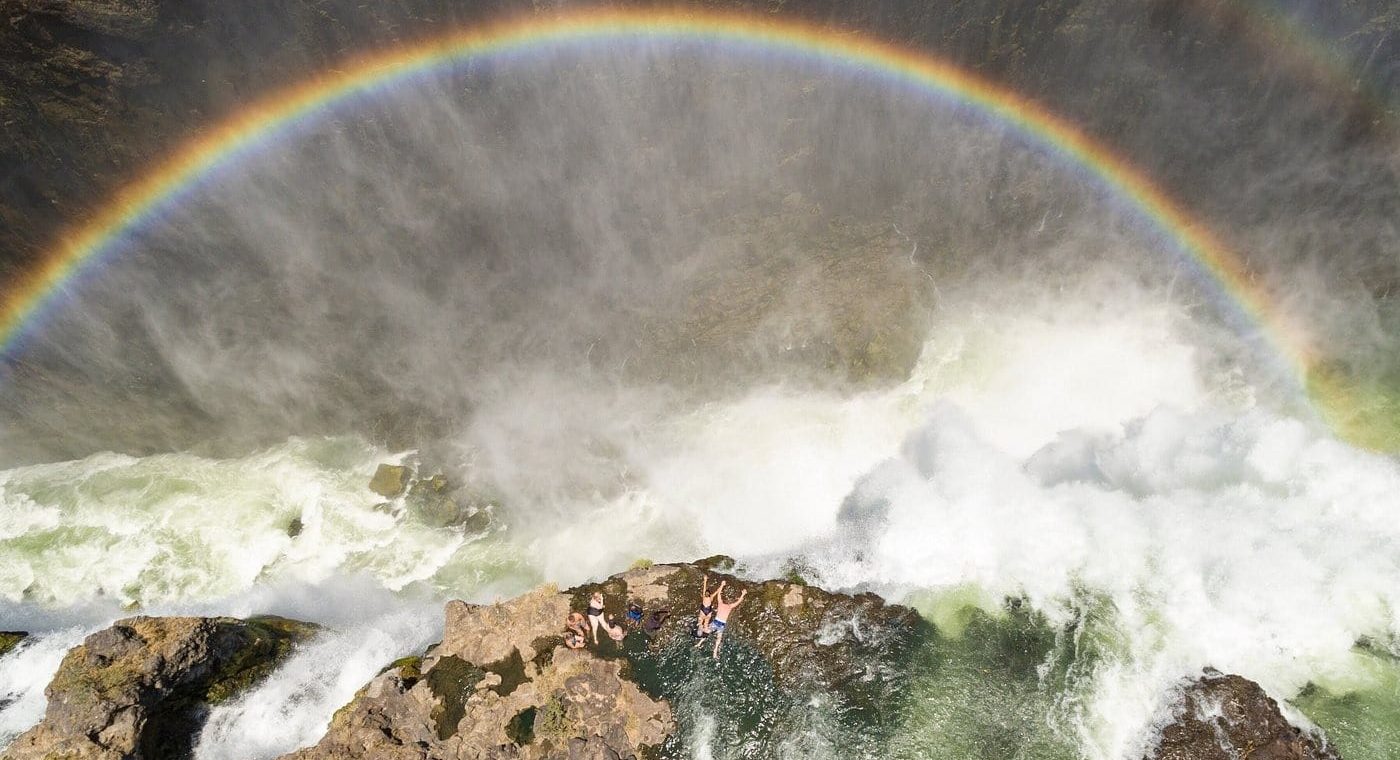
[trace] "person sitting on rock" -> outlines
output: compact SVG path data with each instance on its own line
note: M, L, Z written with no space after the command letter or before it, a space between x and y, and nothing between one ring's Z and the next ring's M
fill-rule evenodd
M629 602L626 614L627 623L633 627L639 626L642 622L644 613L643 609L637 601Z
M666 620L670 617L671 613L669 609L657 609L651 611L646 617L642 624L643 629L647 634L654 635L659 632Z
M566 621L566 629L564 635L564 645L571 649L580 649L585 646L587 637L587 622L582 614L575 611L568 614Z
M732 611L742 603L747 594L747 590L742 590L740 596L732 603L725 603L722 593L723 582L720 589L716 591L715 599L716 609L710 627L711 631L716 635L716 639L713 652L714 659L718 661L720 648L728 618Z

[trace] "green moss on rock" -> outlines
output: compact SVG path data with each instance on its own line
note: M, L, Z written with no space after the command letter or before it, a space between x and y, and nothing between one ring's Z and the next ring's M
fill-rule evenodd
M488 688L501 696L509 696L515 689L528 680L525 670L524 661L519 649L512 649L511 654L501 660L483 665L483 669L487 672L496 674L500 679L499 683Z
M516 714L508 723L505 729L507 735L516 746L524 746L530 744L534 738L534 725L538 711L536 707L529 707Z
M438 705L431 713L437 730L438 738L445 741L457 733L457 726L466 714L466 703L475 686L485 675L485 671L454 655L450 655L440 659L425 675L429 687L438 700Z
M7 654L18 646L28 635L26 632L16 632L0 631L0 656Z
M405 689L412 688L422 677L421 665L424 659L420 656L408 656L396 660L382 670L380 674L393 670L397 671Z
M550 740L561 745L577 733L577 723L569 715L567 705L562 694L556 694L543 705L535 714L532 728L534 736Z
M203 701L213 705L228 701L262 680L287 658L296 644L308 638L319 630L319 626L276 616L259 616L246 620L246 630L249 638L245 646L241 648L216 671L203 695Z

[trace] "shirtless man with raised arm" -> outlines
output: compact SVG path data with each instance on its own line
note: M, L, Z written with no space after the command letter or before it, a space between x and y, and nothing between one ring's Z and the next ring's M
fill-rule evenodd
M715 595L715 612L711 627L711 631L716 634L716 639L713 652L714 659L718 661L718 656L728 618L731 612L743 602L748 590L742 590L740 596L733 603L725 603L722 590L723 583Z

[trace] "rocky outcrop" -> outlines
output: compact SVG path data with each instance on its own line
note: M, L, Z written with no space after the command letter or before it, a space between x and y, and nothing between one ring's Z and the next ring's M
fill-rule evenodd
M443 640L424 653L392 662L338 711L318 744L286 755L283 760L445 760L461 758L647 758L688 756L697 744L733 741L717 751L755 758L784 756L814 710L835 727L849 756L882 756L895 732L905 730L913 675L925 667L934 629L913 611L870 594L842 595L807 585L793 572L787 580L742 581L728 558L716 557L689 564L642 565L604 580L563 591L547 585L509 601L479 606L454 600L446 605ZM209 705L225 700L267 674L311 626L281 619L137 618L120 621L71 650L48 689L49 705L44 721L14 742L0 760L101 759L161 760L187 757ZM1241 677L1209 672L1182 688L1171 719L1144 760L1341 760L1321 738L1290 724L1260 686ZM713 587L727 580L730 601L745 589L748 597L730 618L719 658L712 656L712 640L697 642L694 611L706 576ZM626 628L619 641L605 635L578 651L564 646L563 625L570 612L583 610L593 592L604 594L606 615ZM656 613L671 613L657 625L624 623L629 603L641 607L646 622ZM716 738L713 725L732 726L731 738Z
M722 572L733 562L719 557L693 564L641 566L606 580L561 592L547 586L506 603L490 605L447 604L444 640L423 656L397 661L362 689L353 702L336 715L325 738L314 747L289 755L288 760L329 760L333 758L626 758L668 754L678 727L673 711L704 692L691 680L717 673L749 696L744 707L757 715L792 695L820 690L863 715L872 731L880 728L870 714L894 713L900 701L899 659L909 656L930 628L910 609L886 604L874 595L845 596L786 581L748 582ZM560 634L568 612L584 610L593 591L603 592L608 616L622 621L629 601L650 612L668 610L673 613L655 631L633 626L620 643L605 636L583 651L565 648ZM731 619L720 663L713 661L709 646L694 647L693 612L706 574L714 585L723 580L749 591L747 599ZM754 737L753 748L763 747L762 737Z
M675 727L668 704L648 696L624 675L622 663L560 646L558 632L571 604L568 596L545 587L503 604L477 606L455 601L448 604L444 640L422 657L397 661L367 685L346 708L337 713L325 738L315 746L287 756L291 760L514 757L522 758L637 757L648 747L661 743Z
M719 556L684 565L655 565L618 574L601 583L581 586L570 591L575 609L585 609L589 594L601 590L611 613L621 616L628 601L638 601L644 609L668 609L676 616L658 635L659 644L668 644L673 636L690 633L704 578L709 577L711 589L722 580L731 584L726 596L732 599L740 588L748 590L748 596L733 618L733 634L724 645L753 649L771 666L775 682L780 686L836 690L864 702L890 697L896 683L868 678L871 674L907 657L933 630L912 608L889 604L874 594L843 595L792 580L744 581L726 572L735 564L727 557Z
M1158 745L1146 756L1148 760L1292 760L1340 760L1338 753L1320 738L1293 725L1284 718L1276 702L1267 695L1259 685L1240 676L1208 671L1183 690L1174 712L1175 720L1162 729Z
M110 760L137 758L145 760L186 757L208 706L227 699L264 677L313 626L278 618L240 620L231 618L137 617L123 620L93 635L69 652L46 691L49 701L44 720L16 740L5 752L2 760Z

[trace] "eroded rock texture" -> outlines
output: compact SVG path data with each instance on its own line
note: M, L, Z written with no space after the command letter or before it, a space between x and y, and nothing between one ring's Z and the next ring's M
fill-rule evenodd
M1284 718L1276 702L1267 695L1259 685L1240 676L1208 672L1185 688L1176 709L1176 720L1163 729L1158 746L1148 756L1148 760L1236 760L1243 757L1252 760L1340 760L1340 756L1320 738L1293 725Z
M556 634L569 610L569 597L546 587L504 603L480 606L449 602L444 640L422 657L397 661L367 685L350 704L336 715L327 734L317 746L288 755L293 760L344 758L599 758L637 757L647 747L661 743L675 727L668 704L649 697L621 673L623 664L559 646Z

